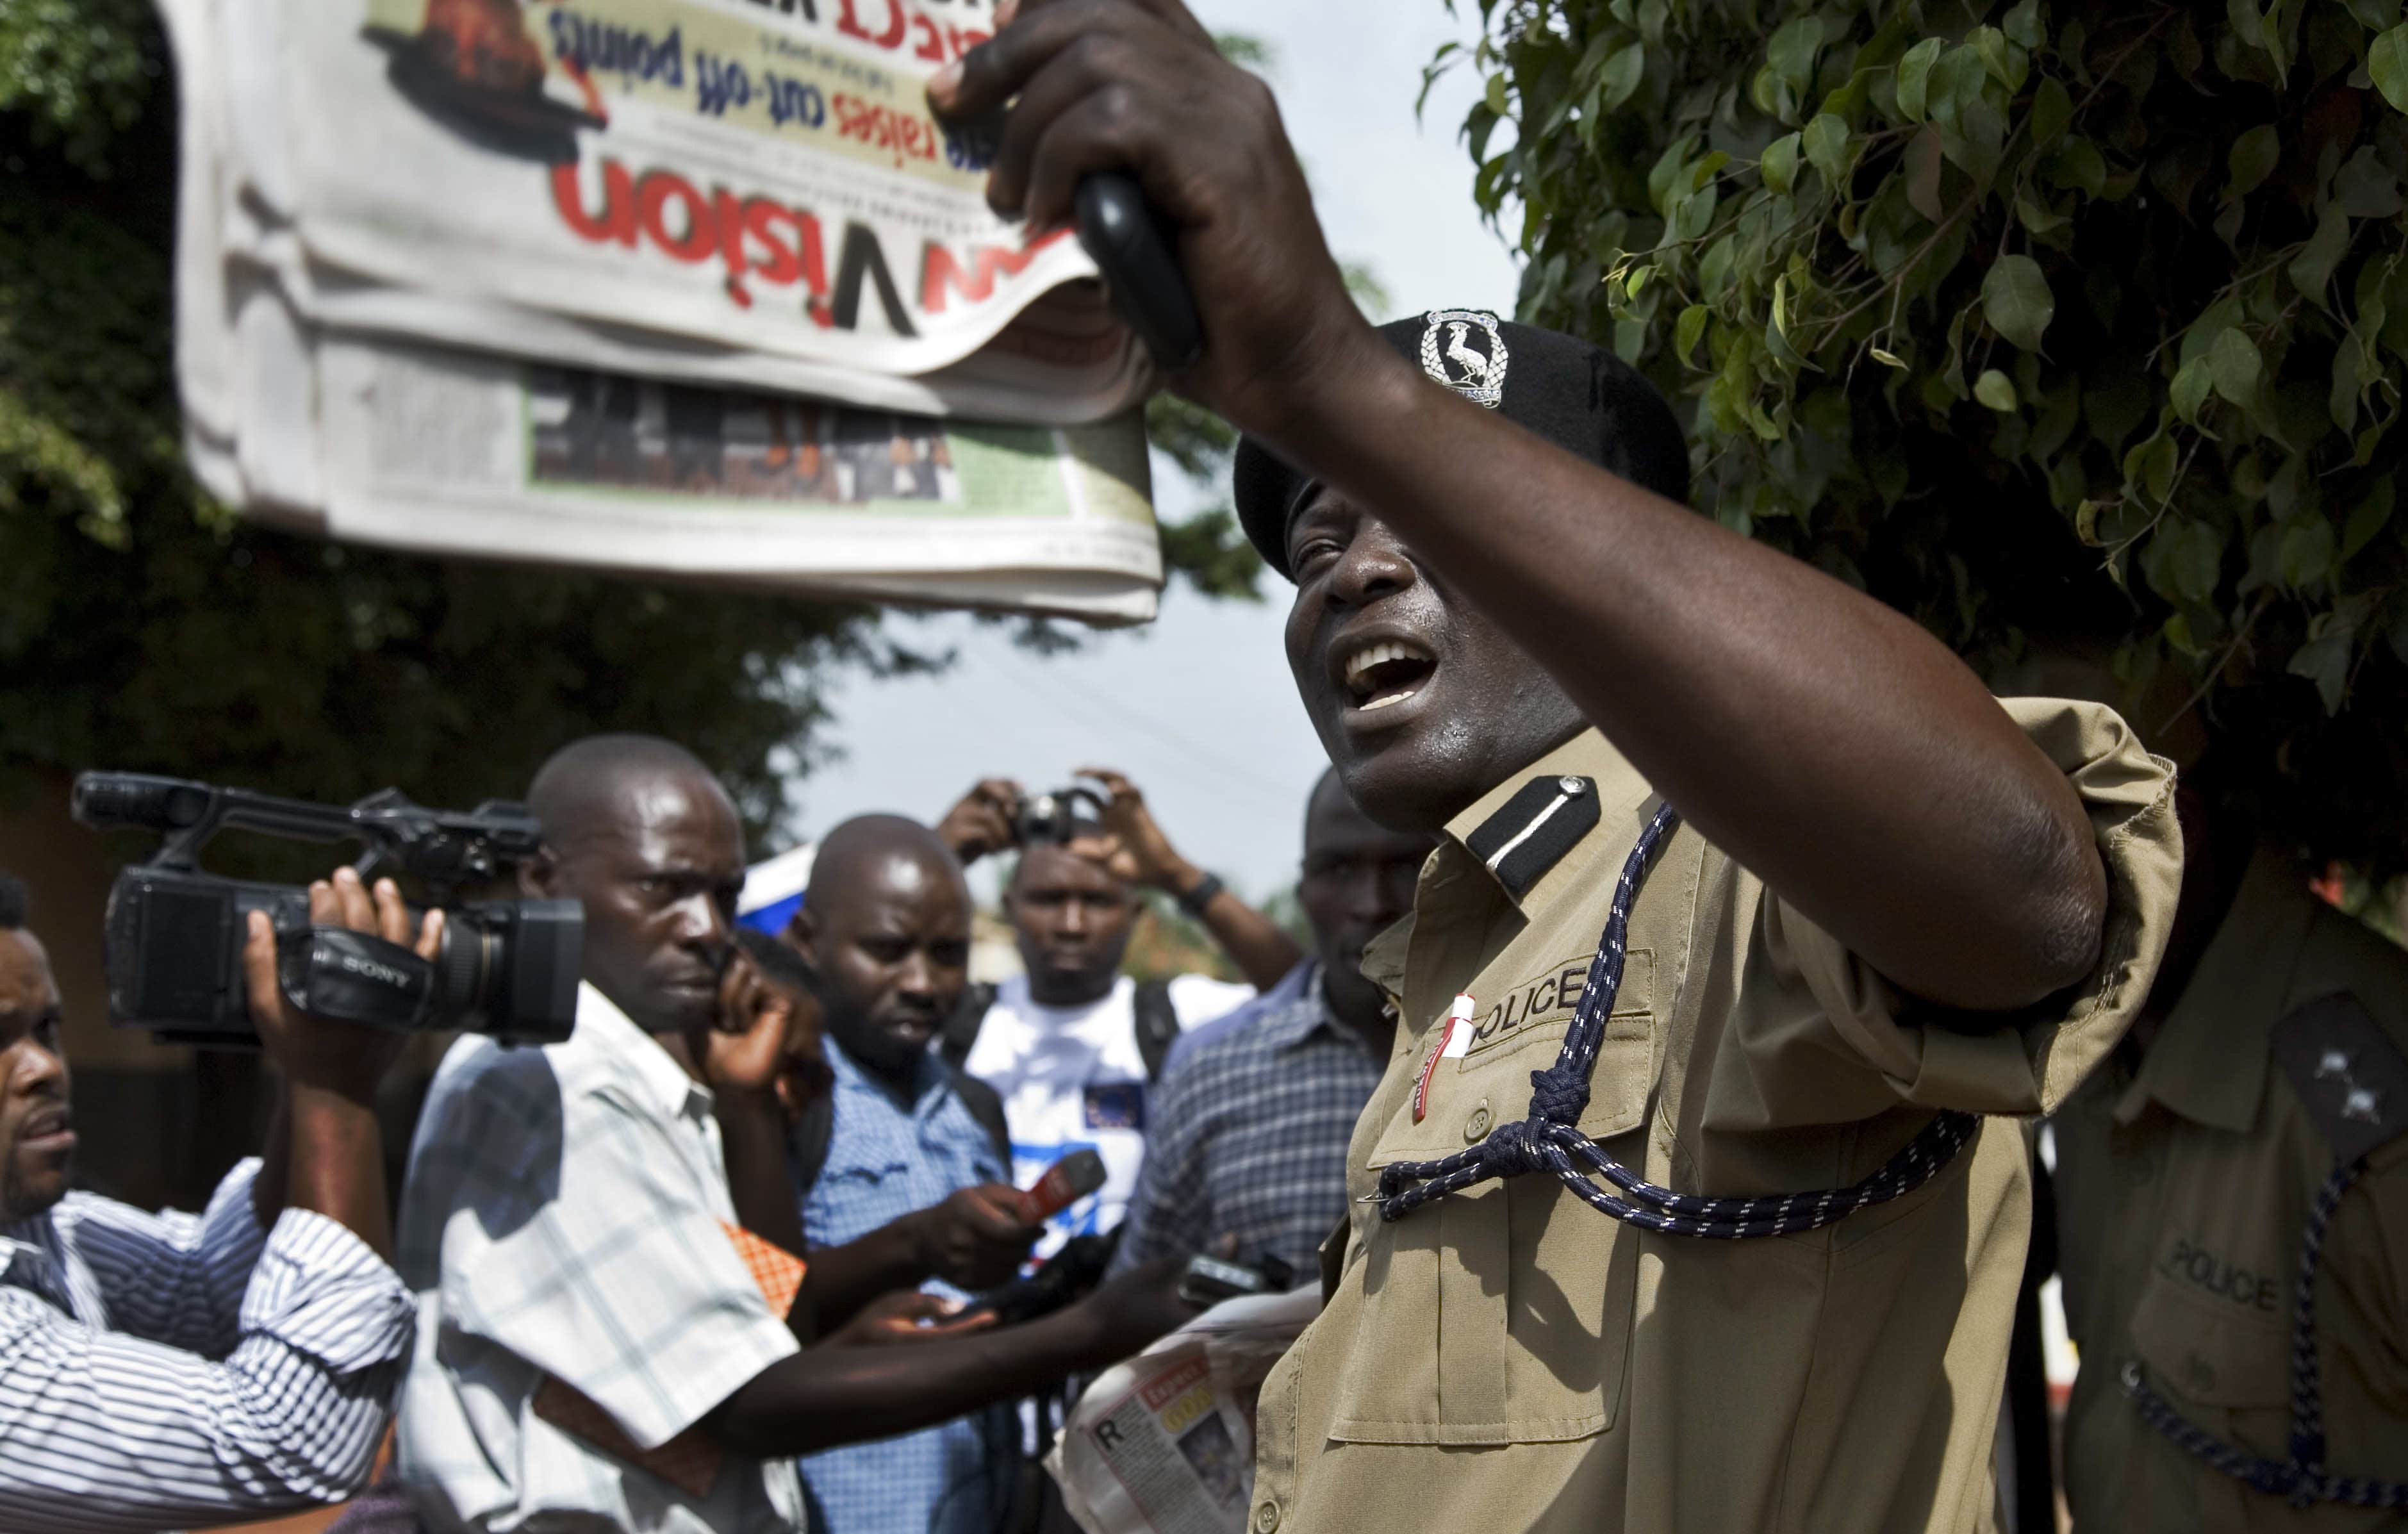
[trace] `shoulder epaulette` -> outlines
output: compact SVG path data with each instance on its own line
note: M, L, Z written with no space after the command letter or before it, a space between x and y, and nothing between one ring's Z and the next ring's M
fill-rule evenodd
M1465 838L1465 846L1486 866L1516 900L1520 899L1599 823L1600 809L1594 781L1581 776L1540 776L1529 781L1498 810Z
M2275 1025L2272 1047L2303 1105L2342 1165L2352 1163L2408 1130L2408 1059L2358 996L2344 991L2311 1001Z

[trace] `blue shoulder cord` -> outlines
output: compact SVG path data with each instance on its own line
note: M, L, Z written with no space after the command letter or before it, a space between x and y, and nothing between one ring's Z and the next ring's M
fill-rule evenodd
M2182 1415L2148 1384L2137 1361L2126 1361L2119 1381L2145 1422L2175 1444L2203 1463L2265 1495L2286 1498L2293 1508L2303 1510L2319 1501L2386 1510L2408 1510L2408 1483L2331 1474L2323 1465L2326 1448L2315 1312L2315 1281L2331 1219L2344 1194L2367 1167L2363 1156L2337 1168L2320 1188L2306 1226L2295 1290L2291 1361L2291 1416L2287 1459L2280 1462L2254 1455L2213 1437Z
M1590 1097L1590 1079L1622 977L1631 907L1647 872L1680 817L1664 804L1646 825L1622 870L1602 936L1555 1065L1532 1073L1531 1116L1523 1122L1500 1125L1477 1145L1439 1161L1387 1166L1375 1195L1383 1221L1398 1221L1430 1200L1488 1181L1546 1170L1594 1208L1618 1221L1662 1234L1713 1239L1742 1239L1811 1231L1832 1224L1855 1211L1901 1197L1928 1182L1970 1141L1979 1124L1974 1114L1943 1110L1885 1165L1851 1188L1753 1198L1722 1198L1681 1195L1641 1180L1575 1127ZM1590 1181L1589 1172L1600 1174L1627 1197L1618 1197Z

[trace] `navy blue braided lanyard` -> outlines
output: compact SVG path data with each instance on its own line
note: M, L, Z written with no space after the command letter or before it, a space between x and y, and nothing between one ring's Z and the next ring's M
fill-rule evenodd
M1670 805L1663 805L1643 829L1620 875L1605 927L1558 1057L1551 1068L1532 1072L1531 1115L1525 1121L1499 1125L1476 1146L1438 1161L1385 1167L1375 1195L1383 1221L1397 1221L1428 1201L1487 1181L1545 1170L1578 1197L1615 1220L1661 1234L1714 1239L1741 1239L1805 1232L1827 1226L1859 1210L1897 1198L1927 1183L1970 1142L1979 1124L1973 1114L1943 1110L1884 1166L1850 1188L1750 1198L1684 1196L1642 1181L1575 1127L1589 1100L1593 1068L1622 979L1631 909L1648 870L1680 820ZM1622 1197L1592 1182L1589 1173L1600 1174Z
M2266 1495L2286 1498L2292 1507L2303 1510L2319 1501L2386 1510L2408 1510L2408 1483L2332 1474L2324 1466L2326 1447L2315 1312L2315 1283L2330 1221L2342 1198L2368 1165L2363 1156L2335 1168L2319 1190L2306 1226L2295 1287L2291 1361L2291 1416L2287 1459L2280 1462L2249 1454L2213 1437L2178 1412L2148 1383L2136 1360L2125 1363L2120 1383L2146 1423L2202 1463Z

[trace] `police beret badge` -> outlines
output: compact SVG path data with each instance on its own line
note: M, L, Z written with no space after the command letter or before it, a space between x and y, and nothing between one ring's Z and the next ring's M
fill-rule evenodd
M1466 309L1429 310L1420 344L1420 363L1426 376L1486 408L1496 409L1502 402L1509 354L1498 318L1490 312ZM1474 326L1483 333L1474 346Z
M1635 369L1610 351L1578 337L1503 320L1486 309L1451 308L1401 317L1378 326L1379 338L1440 385L1627 480L1675 501L1685 501L1689 477L1688 450L1676 419L1661 396ZM1244 532L1270 567L1292 579L1285 550L1288 523L1312 490L1309 479L1254 437L1240 441L1233 471L1235 507ZM1510 345L1513 380L1507 385Z

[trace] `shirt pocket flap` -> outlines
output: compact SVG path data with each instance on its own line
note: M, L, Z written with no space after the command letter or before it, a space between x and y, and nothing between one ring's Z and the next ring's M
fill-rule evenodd
M1336 1383L1328 1437L1340 1442L1466 1446L1572 1441L1609 1430L1619 1415L1635 1308L1639 1243L1616 1225L1572 1197L1551 1178L1528 1175L1507 1183L1488 1183L1440 1199L1373 1231L1364 1259L1363 1315Z
M2155 1273L2134 1312L2131 1340L2152 1386L2166 1395L2204 1406L2235 1409L2280 1408L2289 1401L2289 1328L2286 1322L2270 1317L2226 1296L2188 1292L2183 1282ZM2287 1298L2289 1284L2278 1284L2276 1289Z

